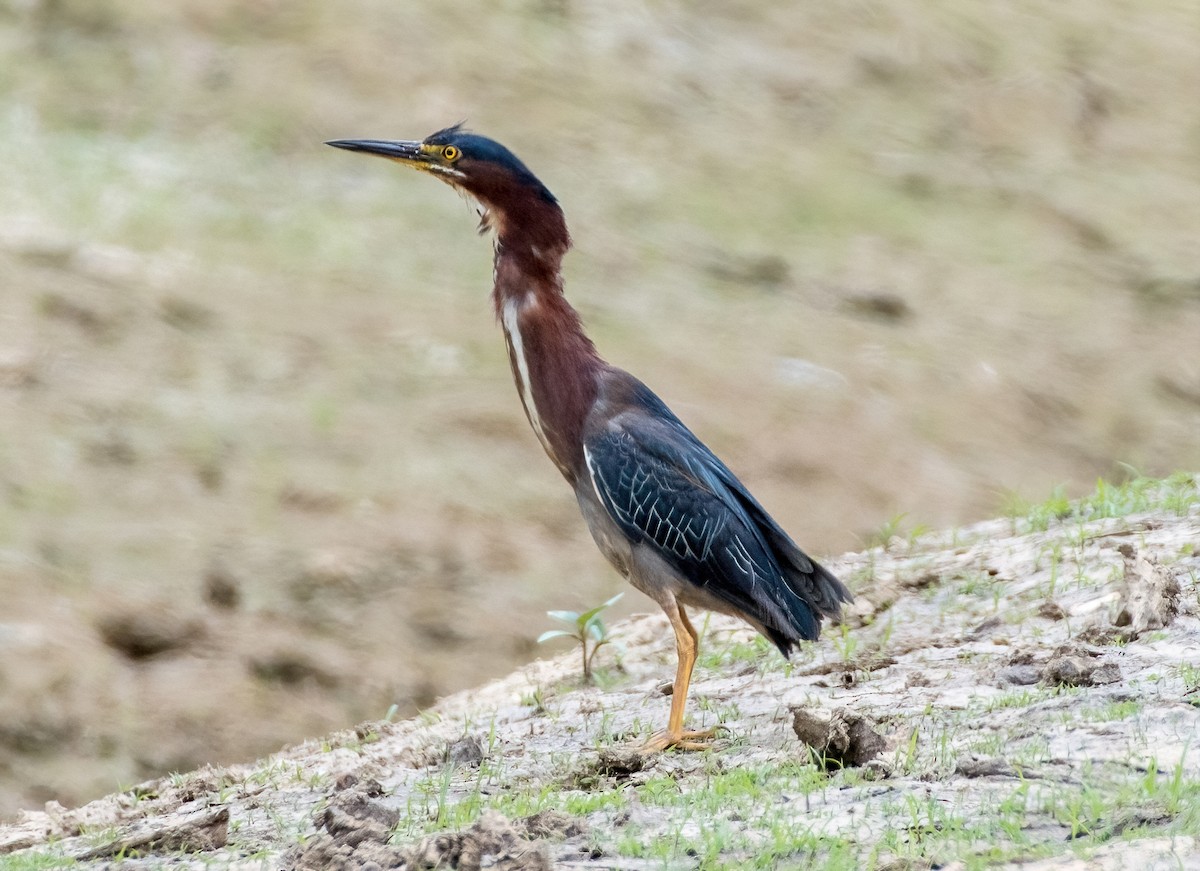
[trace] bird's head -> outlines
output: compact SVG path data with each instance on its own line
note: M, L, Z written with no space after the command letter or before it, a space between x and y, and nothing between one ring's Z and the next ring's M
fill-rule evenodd
M562 234L566 233L557 200L541 181L506 147L489 138L466 131L461 124L435 132L421 141L352 139L328 141L328 145L344 149L383 157L434 176L478 201L483 208L481 229L495 229L504 242L505 237L536 230L536 223L562 224Z

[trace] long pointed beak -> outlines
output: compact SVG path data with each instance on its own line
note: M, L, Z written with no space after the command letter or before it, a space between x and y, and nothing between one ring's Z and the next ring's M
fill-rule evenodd
M400 162L419 166L427 162L426 154L420 150L421 141L361 140L346 139L326 141L327 145L347 150L376 155Z

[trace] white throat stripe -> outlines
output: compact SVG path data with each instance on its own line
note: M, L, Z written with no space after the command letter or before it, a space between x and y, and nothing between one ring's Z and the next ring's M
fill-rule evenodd
M505 333L517 367L520 395L534 431L547 453L554 457L544 430L533 398L528 365L525 354L523 341L519 323L521 310L525 304L522 300L510 298L505 301L502 312L502 320Z

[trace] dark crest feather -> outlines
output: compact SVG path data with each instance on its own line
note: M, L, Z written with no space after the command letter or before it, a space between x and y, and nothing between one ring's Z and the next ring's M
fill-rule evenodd
M436 132L430 135L424 140L425 144L438 145L443 145L452 144L453 139L460 133L468 133L464 126L466 122L464 118L464 120Z
M424 140L424 144L442 146L453 145L460 149L464 160L493 164L506 170L520 183L536 190L543 199L557 205L558 201L540 180L506 147L492 139L469 131L464 127L465 121L433 133Z

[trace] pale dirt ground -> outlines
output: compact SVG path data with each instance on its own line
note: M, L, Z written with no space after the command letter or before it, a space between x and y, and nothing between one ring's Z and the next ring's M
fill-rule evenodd
M486 686L443 699L419 718L393 724L373 723L289 748L256 763L162 778L71 811L55 804L0 829L0 851L19 856L85 856L85 868L140 843L144 858L123 860L119 868L317 868L339 856L313 822L349 798L398 829L394 844L373 858L400 863L428 825L468 798L481 801L467 817L521 794L540 796L526 810L566 810L573 796L614 791L625 797L621 805L555 821L548 839L499 847L481 861L505 868L655 868L728 867L762 860L768 824L821 843L812 853L775 855L776 866L826 867L835 844L848 851L834 867L977 868L988 851L1002 849L1023 868L1200 868L1200 747L1200 511L1194 504L1185 517L1161 511L1106 520L1056 520L1046 532L1023 533L1024 521L998 520L844 556L831 565L858 590L844 636L834 627L790 666L731 618L707 620L701 652L719 654L698 669L688 716L693 727L721 723L728 731L711 752L659 754L641 771L597 775L597 763L664 720L668 701L659 689L672 675L674 653L664 617L638 616L612 627L623 645L619 670L608 689L580 688L574 655L536 662ZM711 806L704 793L722 772L812 765L791 729L792 708L827 714L845 708L872 721L887 747L868 767L817 775L806 792L784 774L767 775L759 817ZM698 826L732 833L734 849L705 865L685 851L701 843ZM678 846L666 859L638 858L636 849L666 838ZM1185 803L1170 806L1163 787L1174 779ZM339 855L356 868L369 844ZM451 842L425 842L426 858ZM672 801L660 798L664 779L671 783ZM307 852L283 854L304 840ZM200 853L179 854L180 842Z
M605 355L649 382L729 463L806 549L823 556L864 548L881 529L940 528L1000 515L1013 498L1086 493L1097 479L1200 468L1200 168L1197 164L1200 20L1186 2L987 4L890 0L846 4L602 1L409 4L383 0L0 0L0 655L0 819L54 799L70 806L163 773L254 759L289 743L399 709L403 717L530 660L548 608L587 608L620 590L523 420L487 300L491 244L474 236L474 213L439 184L319 144L342 136L420 136L461 118L512 146L562 199L578 246L567 261L567 289ZM649 607L631 592L621 614Z

